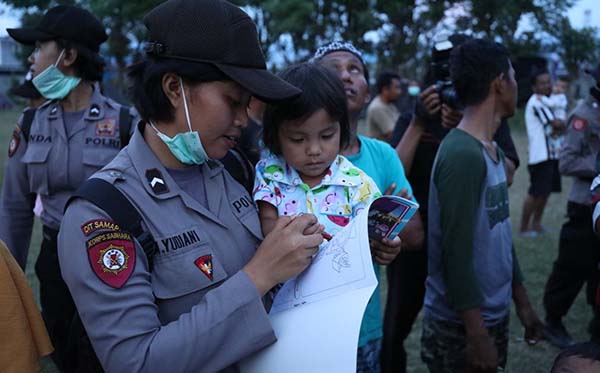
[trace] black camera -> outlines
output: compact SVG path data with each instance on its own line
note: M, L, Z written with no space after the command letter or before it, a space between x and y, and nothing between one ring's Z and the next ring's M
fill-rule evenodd
M435 84L437 88L441 103L446 105L455 110L461 110L464 108L459 99L450 78L449 61L450 53L453 48L453 43L446 38L434 44L432 55L431 69L435 78Z

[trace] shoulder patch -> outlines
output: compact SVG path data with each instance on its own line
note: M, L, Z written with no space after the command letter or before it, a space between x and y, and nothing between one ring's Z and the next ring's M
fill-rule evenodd
M585 129L587 125L587 120L584 119L579 117L574 117L572 120L572 125L573 129L577 131L581 131Z
M81 225L81 229L84 235L87 236L99 230L104 230L117 231L121 230L117 223L111 220L105 219L97 219L95 220L91 220Z
M129 234L125 232L115 231L101 234L92 238L86 242L89 262L94 272L101 281L114 288L121 288L127 281L133 272L135 266L136 256L135 246L133 240Z
M8 152L8 156L11 157L14 155L18 148L20 143L20 138L21 130L18 124L13 132L13 133L9 142Z

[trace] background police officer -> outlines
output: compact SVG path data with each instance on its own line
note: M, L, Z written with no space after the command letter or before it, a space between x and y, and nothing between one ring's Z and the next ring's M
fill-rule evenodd
M559 161L560 172L564 175L573 176L574 180L568 200L567 209L568 220L563 225L560 232L559 253L547 282L544 294L544 304L546 315L545 337L556 346L563 348L573 343L561 320L572 304L583 284L587 283L587 301L594 306L595 294L599 279L597 266L600 260L600 241L596 236L590 223L592 216L592 199L590 189L592 180L597 173L596 164L596 157L600 149L600 65L590 73L598 84L591 88L589 97L575 108L569 117L567 133ZM600 336L599 314L594 307L594 316L589 329L593 339L598 340Z
M71 6L57 6L47 12L36 27L8 29L9 35L22 44L35 45L35 50L28 58L35 88L48 100L33 113L21 117L9 144L9 157L4 176L0 206L0 238L4 240L22 268L26 266L33 221L33 208L36 194L40 195L44 209L41 215L43 226L43 243L35 268L39 280L42 313L55 348L55 362L62 368L64 348L68 326L74 314L74 307L68 290L61 277L58 263L56 239L66 201L77 188L93 173L109 162L120 150L120 116L130 118L121 114L121 106L100 93L94 84L102 79L104 63L98 54L100 46L107 38L104 28L98 20L86 10Z

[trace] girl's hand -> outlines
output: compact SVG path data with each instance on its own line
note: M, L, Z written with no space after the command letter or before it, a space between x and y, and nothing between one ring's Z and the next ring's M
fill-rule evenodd
M382 265L387 265L393 261L401 250L402 241L400 237L396 237L393 241L385 237L382 241L371 240L370 243L372 255L376 262Z

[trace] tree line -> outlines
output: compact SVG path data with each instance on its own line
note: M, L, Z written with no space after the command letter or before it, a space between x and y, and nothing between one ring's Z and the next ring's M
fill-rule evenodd
M281 61L276 67L306 59L320 45L327 41L337 39L351 40L371 57L378 67L394 68L408 76L418 76L432 46L432 41L438 33L463 32L475 36L493 39L506 45L514 56L528 56L553 51L560 56L571 76L576 77L582 62L595 63L599 57L600 41L597 28L572 25L566 15L576 0L395 0L232 0L235 4L244 7L258 25L259 37L268 61ZM22 22L24 26L35 24L47 9L58 4L72 4L82 6L96 15L107 27L109 39L103 52L116 66L122 78L127 64L139 55L145 31L142 20L144 14L163 1L155 0L6 0L7 4L23 11ZM524 24L522 32L516 32Z

